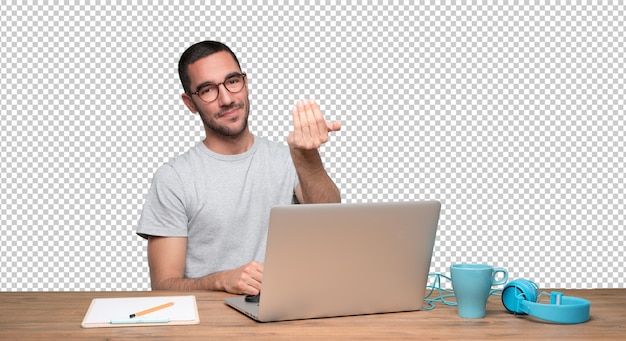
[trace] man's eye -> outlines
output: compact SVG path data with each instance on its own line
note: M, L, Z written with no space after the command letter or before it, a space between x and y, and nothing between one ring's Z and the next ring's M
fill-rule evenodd
M201 95L210 93L214 91L214 88L211 86L207 86L202 88L197 92Z

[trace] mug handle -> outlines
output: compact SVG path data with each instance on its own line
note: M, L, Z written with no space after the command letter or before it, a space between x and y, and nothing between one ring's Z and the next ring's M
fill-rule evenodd
M494 285L498 285L505 284L508 280L508 272L506 269L502 268L494 268L492 274L492 286ZM500 280L496 280L496 276L499 272L503 274L503 276Z

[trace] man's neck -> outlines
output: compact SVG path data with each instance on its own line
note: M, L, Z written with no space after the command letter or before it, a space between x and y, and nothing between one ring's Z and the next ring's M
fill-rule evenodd
M207 148L216 153L224 155L232 155L241 154L249 150L254 143L254 136L247 130L236 136L224 136L207 134L207 136L203 142Z

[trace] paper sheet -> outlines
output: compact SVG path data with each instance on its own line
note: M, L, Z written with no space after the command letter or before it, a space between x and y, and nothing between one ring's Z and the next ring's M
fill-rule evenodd
M120 320L129 319L130 314L135 313L170 302L175 305L141 316L141 318L148 319L169 319L171 324L197 324L199 321L196 303L195 296L156 296L154 297L136 297L114 298L99 298L93 299L89 309L86 314L82 323L83 327L135 326L148 324L110 325L111 320Z

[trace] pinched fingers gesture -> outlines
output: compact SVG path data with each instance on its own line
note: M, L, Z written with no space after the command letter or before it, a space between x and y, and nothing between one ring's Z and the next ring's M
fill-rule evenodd
M330 122L325 120L317 103L313 100L299 100L297 105L293 107L292 114L294 126L294 130L288 135L287 142L291 148L309 150L317 149L323 144L327 142L329 138L329 132L341 129L341 122Z

